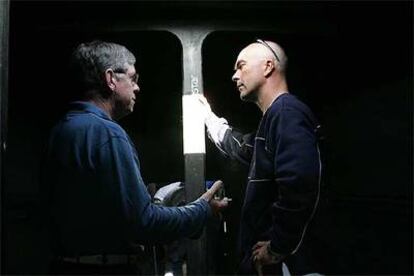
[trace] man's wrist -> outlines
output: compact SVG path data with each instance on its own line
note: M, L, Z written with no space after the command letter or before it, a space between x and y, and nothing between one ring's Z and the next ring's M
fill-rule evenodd
M216 145L221 143L223 141L226 130L230 128L226 119L217 117L216 119L212 120L206 120L206 125L210 140L212 140Z
M285 256L286 255L280 254L272 250L271 245L269 242L266 248L268 253L271 257L272 258L272 262L277 263L281 261Z
M212 123L218 120L220 118L217 116L211 111L207 113L205 119L206 122L211 123Z

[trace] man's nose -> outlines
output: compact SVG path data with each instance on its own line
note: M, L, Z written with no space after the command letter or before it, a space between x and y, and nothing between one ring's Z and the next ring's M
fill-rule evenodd
M238 72L235 72L232 77L232 81L235 82L237 82L239 79Z
M139 92L140 90L140 89L139 85L135 83L134 92L135 94Z

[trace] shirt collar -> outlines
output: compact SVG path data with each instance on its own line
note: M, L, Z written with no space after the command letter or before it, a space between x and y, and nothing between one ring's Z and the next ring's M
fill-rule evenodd
M274 100L273 98L273 100L267 108L263 114L265 114L267 111L273 104L274 103L280 98L285 95L289 93L288 91L282 91L284 92L280 92L277 97L276 96Z
M106 112L102 109L98 107L94 104L89 102L83 101L74 101L69 104L69 107L70 111L78 111L95 114L96 115L104 119L111 120L112 122L112 120Z

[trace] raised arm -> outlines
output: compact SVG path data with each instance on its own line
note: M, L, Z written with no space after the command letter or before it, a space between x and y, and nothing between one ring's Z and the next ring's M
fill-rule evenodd
M200 95L201 108L204 112L205 116L205 124L207 128L208 137L225 156L235 159L244 164L249 166L253 151L254 133L243 134L235 130L230 126L225 118L220 118L212 111L210 106L205 97Z

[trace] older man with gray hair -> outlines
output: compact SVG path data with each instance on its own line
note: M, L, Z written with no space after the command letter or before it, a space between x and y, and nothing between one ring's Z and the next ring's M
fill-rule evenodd
M52 264L51 273L60 274L110 274L115 275L144 273L139 261L142 245L167 242L186 237L195 238L200 235L210 215L216 213L228 204L225 199L220 201L214 199L214 195L223 183L218 181L198 199L182 207L165 207L153 204L140 172L140 164L137 150L126 132L116 121L133 111L137 94L140 90L138 84L138 74L135 68L135 57L127 48L119 44L99 41L80 44L72 53L72 69L71 80L76 82L81 94L77 101L70 103L68 112L51 131L46 153L43 178L46 187L51 226L52 245L55 258Z

